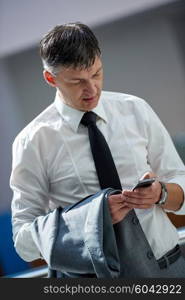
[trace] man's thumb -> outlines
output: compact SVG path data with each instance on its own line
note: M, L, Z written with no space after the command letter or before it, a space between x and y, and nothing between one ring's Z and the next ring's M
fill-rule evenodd
M156 174L152 172L148 172L144 173L144 174L140 179L140 180L147 179L151 178L156 177Z

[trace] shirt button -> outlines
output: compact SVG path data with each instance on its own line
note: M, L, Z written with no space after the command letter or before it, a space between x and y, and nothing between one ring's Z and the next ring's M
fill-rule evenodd
M148 251L147 254L148 259L152 259L154 256L154 255L152 251Z
M138 225L139 223L139 221L137 217L133 217L132 219L132 223L135 225Z

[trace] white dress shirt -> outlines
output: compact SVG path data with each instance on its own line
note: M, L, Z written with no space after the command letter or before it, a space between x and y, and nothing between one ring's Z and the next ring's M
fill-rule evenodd
M13 237L16 250L24 260L31 261L40 258L40 254L33 241L30 231L30 225L37 216L44 215L55 207L68 205L76 202L89 195L96 193L100 188L92 156L86 127L79 123L84 113L64 104L56 94L55 101L19 133L13 144L13 163L10 184L13 191L12 210ZM151 108L143 99L131 95L103 91L98 106L93 110L98 116L97 125L104 135L110 147L120 178L123 189L131 189L146 171L153 171L165 182L179 184L185 192L185 167L177 153L169 135L160 120ZM135 210L150 245L157 260L178 243L178 236L176 228L172 225L163 209L158 204L151 208ZM185 214L185 203L175 214Z

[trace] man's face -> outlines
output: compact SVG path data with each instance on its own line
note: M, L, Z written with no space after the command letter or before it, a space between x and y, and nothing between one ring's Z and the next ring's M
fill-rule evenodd
M55 85L59 92L62 101L66 104L76 109L83 111L89 111L96 107L98 103L101 93L103 81L103 71L101 59L97 56L93 65L87 69L76 68L68 67L62 67L61 71L54 77Z

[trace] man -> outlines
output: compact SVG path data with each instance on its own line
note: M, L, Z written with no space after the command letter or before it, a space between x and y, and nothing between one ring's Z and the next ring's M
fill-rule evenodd
M108 203L110 214L114 225L124 220L130 212L134 210L157 262L162 258L167 261L168 276L185 277L185 262L181 255L177 255L178 236L176 230L167 217L165 211L171 211L177 214L185 214L184 194L185 188L185 168L176 151L166 130L149 105L143 100L131 95L102 91L103 75L103 68L101 58L101 52L96 38L92 32L86 25L78 23L71 23L56 27L43 37L40 44L40 53L44 68L43 74L47 83L56 89L56 97L54 102L25 128L16 138L13 147L13 164L10 184L14 194L12 204L13 235L16 250L24 260L31 261L41 257L40 253L33 240L30 228L34 220L38 217L46 214L56 207L75 203L89 195L95 194L101 189L99 183L90 147L87 129L80 122L85 112L92 111L97 115L97 125L108 143L119 175L122 187L122 193L109 196ZM148 187L133 189L138 180L153 177L158 178ZM176 259L168 259L169 256Z

